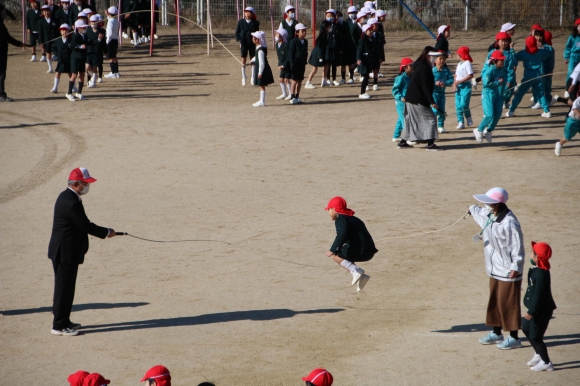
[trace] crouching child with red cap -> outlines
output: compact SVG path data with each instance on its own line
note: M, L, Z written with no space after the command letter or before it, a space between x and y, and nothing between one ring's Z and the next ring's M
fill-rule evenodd
M326 208L330 217L335 223L337 235L330 249L326 255L352 273L352 285L358 284L357 293L362 290L370 278L370 276L366 275L364 270L358 267L354 262L365 262L371 260L378 251L375 247L374 242L364 223L358 218L354 216L355 212L347 207L347 204L344 198L338 196L331 199Z
M333 378L332 374L325 369L321 368L317 368L311 371L309 375L305 377L302 377L302 380L306 382L306 386L332 386L333 382Z
M170 373L168 369L162 365L156 365L148 370L144 376L141 380L141 382L145 382L145 386L171 386L171 377Z

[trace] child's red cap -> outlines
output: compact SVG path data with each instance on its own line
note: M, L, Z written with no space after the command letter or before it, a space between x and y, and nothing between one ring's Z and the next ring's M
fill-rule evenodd
M580 18L578 18L577 20L576 18L574 25L576 26L580 25Z
M171 378L170 373L168 369L162 365L158 365L149 369L141 380L142 383L147 379L153 379L158 386L171 386Z
M544 270L550 270L550 264L548 260L552 257L552 249L547 243L543 242L537 242L531 241L532 247L538 259L537 266Z
M511 36L506 32L500 32L496 34L496 41L503 40L507 40L511 39Z
M302 378L303 381L307 381L311 383L316 386L331 386L333 382L333 376L326 370L322 368L316 368L307 376Z
M526 38L525 45L525 51L531 54L535 54L538 50L537 44L536 40L534 36L528 36L528 38Z
M466 61L473 62L473 60L469 53L470 51L468 47L466 46L462 46L458 49L457 53L462 59Z
M83 382L83 386L100 386L108 384L110 384L110 380L106 380L103 376L97 373L93 373L86 376Z
M546 44L551 45L552 45L552 35L550 31L545 31L544 34L544 40Z
M492 52L491 57L492 59L499 60L504 60L506 58L504 54L499 50L496 50Z
M532 26L532 30L535 30L544 31L544 30L539 24L535 24Z
M402 59L400 65L400 72L402 72L406 66L410 65L413 63L413 59L406 57Z
M69 382L70 386L82 386L84 380L89 374L88 372L81 370L80 370L68 376L67 381Z

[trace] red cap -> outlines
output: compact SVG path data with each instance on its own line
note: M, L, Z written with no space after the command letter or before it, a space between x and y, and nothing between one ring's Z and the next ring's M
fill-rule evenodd
M534 30L544 31L544 29L538 24L534 24L531 29Z
M156 382L157 386L171 386L171 378L170 373L168 369L162 365L158 365L149 369L141 380L142 383L147 379L152 379Z
M337 197L333 197L328 203L327 206L324 210L334 209L337 213L342 214L349 216L354 216L355 212L348 208L345 199L339 196L335 196Z
M504 54L499 50L496 50L492 52L491 57L492 59L499 60L504 60L506 58Z
M84 380L89 374L88 372L81 370L80 370L68 376L67 380L70 384L70 386L82 386Z
M506 32L500 32L496 34L496 41L503 40L507 40L511 39L511 36Z
M93 373L86 376L83 382L83 386L100 386L110 384L110 380L106 380L103 376L97 373Z
M30 4L31 3L33 2L38 3L38 0L29 0Z
M552 45L552 35L550 31L545 31L544 34L544 38L545 44Z
M548 244L544 242L540 242L536 243L537 242L531 241L532 248L537 256L538 260L537 266L544 270L550 270L550 264L548 260L552 257L552 249Z
M534 54L538 51L537 42L534 36L528 36L526 39L525 44L525 48L526 52L531 53L529 54Z
M402 72L406 66L410 65L414 62L413 59L406 57L401 60L400 68L400 72Z
M574 25L575 26L576 26L580 25L580 18L578 19L576 19Z
M457 53L462 59L466 61L473 62L473 60L469 53L470 52L468 47L466 46L462 46L458 49Z
M316 386L331 386L333 382L333 376L326 370L322 368L316 368L307 376L302 378L303 381L307 381L311 383Z
M70 172L68 180L87 182L85 183L92 183L97 181L96 179L91 177L87 169L82 167L81 167L74 169Z

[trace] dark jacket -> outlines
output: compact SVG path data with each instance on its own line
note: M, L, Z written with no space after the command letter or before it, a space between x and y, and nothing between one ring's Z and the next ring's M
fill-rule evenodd
M54 41L52 47L53 54L57 56L60 63L70 64L70 58L72 49L71 48L71 38L70 35L65 43L62 38Z
M446 55L449 51L449 45L448 41L445 37L441 36L437 41L435 47L434 47L436 51L441 51L445 53Z
M83 35L77 32L76 32L71 35L71 49L72 47L71 59L80 59L85 60L87 53L87 49L90 43L86 33L83 38ZM86 46L84 49L80 48L83 44Z
M379 39L375 38L370 39L369 37L365 35L359 40L356 55L356 60L362 63L358 66L358 70L361 75L368 74L372 72L373 68L379 68L380 55L379 48L380 43Z
M259 21L253 19L247 22L245 18L239 20L237 24L235 33L236 41L247 47L254 46L252 39L251 33L258 31L260 25Z
M551 289L551 280L550 271L541 269L536 267L531 267L528 272L528 288L524 297L524 304L528 309L528 314L535 316L540 314L552 312L553 310L557 308L552 296Z
M284 42L279 45L276 42L276 50L278 59L278 63L277 66L282 66L285 68L282 70L289 70L290 68L289 55L289 43Z
M355 46L358 46L358 42L360 39L362 34L362 30L361 28L356 21L349 19L346 23L348 24L351 35L353 40L355 44Z
M98 226L89 221L85 213L82 202L74 191L68 188L60 194L55 203L53 225L51 237L48 250L48 257L52 260L67 264L82 264L84 261L84 256L87 252L89 248L89 243L88 234L104 239L108 234L108 229L103 227Z
M89 8L87 4L83 2L80 11L76 4L72 1L71 1L69 9L69 19L71 28L74 28L74 24L78 18L78 14L84 9Z
M60 27L60 25L64 24L68 24L70 27L70 21L71 23L70 16L71 12L69 7L68 13L63 10L65 9L61 8L57 9L57 10L54 15L55 20L58 26Z
M419 104L429 108L431 104L436 104L433 98L434 82L434 76L432 70L432 66L427 62L415 62L413 65L413 70L405 98L406 102L414 104Z
M46 19L42 19L39 24L39 38L41 45L60 36L59 29L59 25L57 25L57 21L53 18L52 18L49 23Z
M303 44L299 38L296 38L289 42L289 51L288 58L291 65L292 66L296 65L300 65L305 66L307 62L308 58L308 42L305 38Z
M40 10L35 11L34 9L29 9L26 13L26 28L32 32L39 32L39 25L43 18L41 13Z
M281 23L283 27L287 32L288 33L287 40L289 42L296 37L296 33L295 28L296 26L299 22L296 20L294 20L291 26L288 23L286 19L284 19Z
M349 258L365 257L374 255L377 251L373 240L364 223L358 218L353 216L341 215L339 214L335 221L335 224L337 235L330 249L330 251L342 257L340 252L345 249L343 244L347 244L348 254L349 261L355 261L355 259L351 260Z
M8 48L8 43L18 47L22 46L22 42L15 39L10 35L4 23L0 19L0 73L5 72L7 68Z
M102 28L98 28L96 32L90 27L88 27L86 35L89 41L87 50L87 54L93 54L102 56L106 46L106 31ZM99 42L99 34L103 34L104 36Z

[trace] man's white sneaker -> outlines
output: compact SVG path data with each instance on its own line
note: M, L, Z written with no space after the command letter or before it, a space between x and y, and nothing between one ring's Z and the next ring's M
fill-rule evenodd
M376 85L373 85L373 91L375 91L379 90L379 89L378 85L374 84Z
M551 118L551 112L545 112L541 114L541 117L547 118Z
M311 83L307 82L309 83L306 83L305 88L308 89L315 89L315 86Z
M69 328L65 328L67 329L59 330L51 329L51 334L55 335L66 336L74 336L78 334L78 331Z
M512 117L514 116L514 112L510 111L507 111L505 115L505 117Z
M480 132L477 128L473 130L474 136L475 134L475 138L479 143L483 143L483 137L482 132Z
M359 281L358 282L357 292L360 292L366 285L370 278L370 276L363 274Z
M539 102L531 106L532 109L540 109L542 107Z
M337 86L339 86L341 83L335 80L335 81L332 82L332 85Z
M546 364L544 361L540 360L540 362L534 366L530 368L533 371L539 371L537 372L544 371L554 371L554 368L551 362Z
M77 94L76 92L75 97L80 100L85 100L84 96L82 94L78 93Z
M541 360L541 356L538 354L534 354L533 358L528 362L527 363L528 366L532 367L538 364Z
M36 61L36 57L37 56L33 55L31 56L31 60L29 61L34 62Z
M558 141L555 146L555 154L556 156L560 156L561 154L562 148L562 144Z
M75 97L71 94L66 94L66 98L70 101L74 102L76 101Z
M52 93L56 93L59 91L55 88L53 88L49 91Z
M492 132L490 131L486 131L485 133L485 137L488 143L492 143Z
M350 78L352 79L350 79L345 83L348 84L354 84L355 80L354 82L354 79Z
M279 96L275 99L280 100L285 99L287 96L288 95L283 94Z
M447 131L442 127L438 127L438 133L447 133Z
M366 93L362 94L360 94L359 97L361 99L369 99L372 97Z
M472 89L476 91L477 89L477 82L475 78L473 78L471 79Z
M353 278L352 280L352 284L350 285L356 285L361 278L363 274L364 276L365 271L363 269L359 268L357 268L356 271L351 273Z
M291 100L292 99L292 95L290 94L285 98L283 99L287 100Z
M464 129L465 127L463 122L459 122L457 127L455 128L458 129Z
M467 117L467 126L469 126L469 127L473 125L473 120L470 116L468 119Z
M112 73L110 73L104 76L104 77L109 79L112 78L116 78L116 75Z
M47 60L46 61L46 56L42 55L44 56L41 56L40 62L46 62Z
M252 105L255 107L265 107L265 104L263 102L259 101L255 103Z
M341 85L346 84L346 80L344 78L340 80L339 85Z

